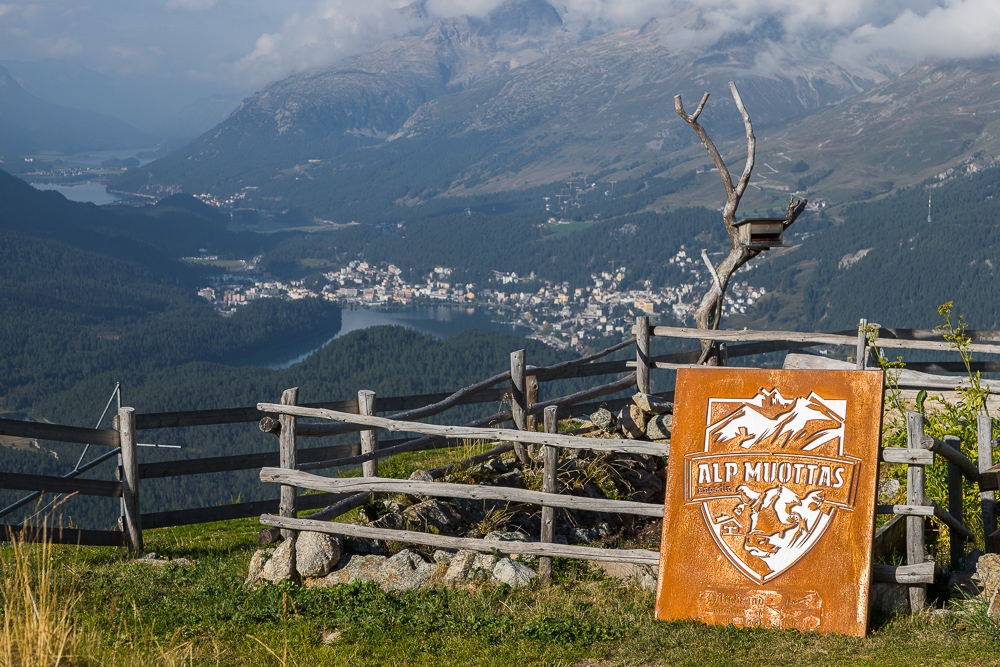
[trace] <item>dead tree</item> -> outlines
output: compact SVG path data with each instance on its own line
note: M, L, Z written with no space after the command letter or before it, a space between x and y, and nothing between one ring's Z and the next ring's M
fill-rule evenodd
M713 266L705 250L702 250L702 257L712 275L712 284L694 315L699 329L717 329L720 321L725 294L732 275L741 267L760 253L760 249L748 247L742 240L736 224L736 213L741 199L749 183L755 160L755 139L750 118L734 82L728 83L734 99L744 121L747 139L747 158L742 175L735 186L722 157L705 130L697 121L709 98L709 93L705 93L693 114L687 114L684 110L680 95L675 96L675 110L693 129L712 158L723 181L727 198L723 213L723 219L731 244L731 249L728 255L718 267ZM790 196L786 216L783 222L785 228L791 225L806 207L807 200L794 200ZM718 364L718 358L713 354L714 346L711 341L702 341L702 353L699 363Z

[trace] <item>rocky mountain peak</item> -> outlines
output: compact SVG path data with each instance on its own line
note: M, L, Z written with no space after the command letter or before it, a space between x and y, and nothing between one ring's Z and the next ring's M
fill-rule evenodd
M562 24L562 20L557 10L550 4L544 0L507 0L490 14L488 18L488 24L491 31L502 33L508 33L521 36L526 35L536 35L545 31L560 28Z

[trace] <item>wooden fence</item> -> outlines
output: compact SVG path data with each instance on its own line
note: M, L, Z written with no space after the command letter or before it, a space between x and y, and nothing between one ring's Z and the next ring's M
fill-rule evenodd
M384 397L362 390L356 400L297 405L297 389L284 391L281 404L215 410L138 414L131 408L121 408L113 431L0 419L0 434L109 447L123 456L116 481L101 481L0 473L0 487L125 498L125 513L119 531L64 531L60 541L88 544L122 544L141 551L143 529L262 515L262 523L288 532L309 529L426 544L428 539L452 548L512 549L517 553L655 564L659 555L645 550L610 550L552 544L555 506L660 517L663 506L563 496L555 492L556 449L565 446L667 456L669 448L655 443L584 438L554 433L555 409L565 417L586 415L603 405L616 410L630 398L605 398L633 388L652 394L651 370L696 367L702 350L653 356L650 342L657 337L713 341L721 365L749 356L824 345L854 348L855 368L867 367L870 345L863 332L808 333L784 331L708 331L678 327L650 327L647 317L639 317L634 328L635 337L596 354L547 367L527 366L523 350L511 354L511 369L450 394ZM542 506L542 542L506 544L480 542L404 531L388 536L380 529L328 522L365 502L374 493L402 491L449 497L488 497L484 488L434 482L418 489L419 483L377 477L378 460L400 453L452 446L457 438L509 439L469 462L477 462L512 451L525 463L528 459L525 443L543 446L543 491L517 491L519 500ZM979 422L979 464L975 465L949 444L911 434L907 448L882 448L882 461L909 465L907 505L877 507L880 513L906 516L908 565L875 568L876 579L914 584L911 595L916 607L921 603L921 588L934 579L934 564L923 563L923 521L933 516L950 527L954 550L972 535L961 521L961 476L980 487L988 549L1000 551L993 504L1000 474L992 461L992 422L985 416ZM140 512L139 480L260 468L262 479L282 484L277 516L274 500L158 512ZM135 435L142 430L256 422L262 431L279 436L275 452L140 464ZM878 329L876 347L943 351L953 347L934 330ZM923 467L933 463L935 454L947 457L955 479L947 510L924 498ZM960 378L931 375L927 372L965 371L960 361L910 363L899 386L938 389L954 385ZM440 426L415 421L464 405L496 403L509 396L511 407L461 426ZM566 396L543 400L542 382L625 374L616 380ZM1000 331L966 331L972 352L1000 355ZM359 431L358 443L300 448L298 439L336 435ZM361 464L364 478L334 479L310 475L308 471ZM421 437L378 441L377 428L421 434ZM605 356L635 344L636 360L602 361ZM973 371L1000 372L1000 361L973 362ZM545 433L535 433L534 420L544 413ZM325 508L308 519L297 519L298 511ZM316 489L320 494L298 496L297 487ZM302 416L327 419L326 423L302 423ZM513 421L515 429L497 429L497 425ZM447 473L447 467L431 472L436 479ZM511 489L503 489L504 498L514 500ZM378 413L393 413L391 419L374 416ZM672 391L656 394L669 400Z

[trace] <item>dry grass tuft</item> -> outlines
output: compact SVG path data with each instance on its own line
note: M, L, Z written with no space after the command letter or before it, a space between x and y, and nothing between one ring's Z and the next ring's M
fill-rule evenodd
M72 612L80 597L70 591L65 573L54 564L52 543L28 543L22 533L8 538L9 546L0 549L0 577L2 577L3 621L0 633L0 667L46 667L77 663L85 644L72 619ZM43 539L47 529L43 528Z

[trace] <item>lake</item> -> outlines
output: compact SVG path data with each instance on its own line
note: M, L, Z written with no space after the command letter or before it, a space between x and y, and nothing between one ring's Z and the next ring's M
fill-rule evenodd
M52 190L62 193L69 201L93 203L99 205L107 204L122 200L126 197L108 193L103 183L90 181L67 185L37 182L31 184L38 190ZM105 151L96 151L80 154L70 155L61 157L63 168L71 167L94 168L100 167L102 162L109 159L125 159L133 157L139 153L156 151L156 147L148 147ZM153 158L139 159L140 165L148 164Z
M93 203L99 205L107 204L127 198L126 197L107 192L105 184L97 182L88 181L71 185L63 185L47 183L32 183L33 187L39 190L55 190L71 201Z
M386 310L342 309L342 324L339 331L328 331L290 345L278 347L263 353L245 356L233 365L242 366L260 366L272 369L286 368L303 360L335 339L354 331L380 325L398 325L431 335L439 339L444 339L468 329L499 331L520 335L528 334L528 328L515 325L492 322L487 309L444 306L418 306L406 308Z

